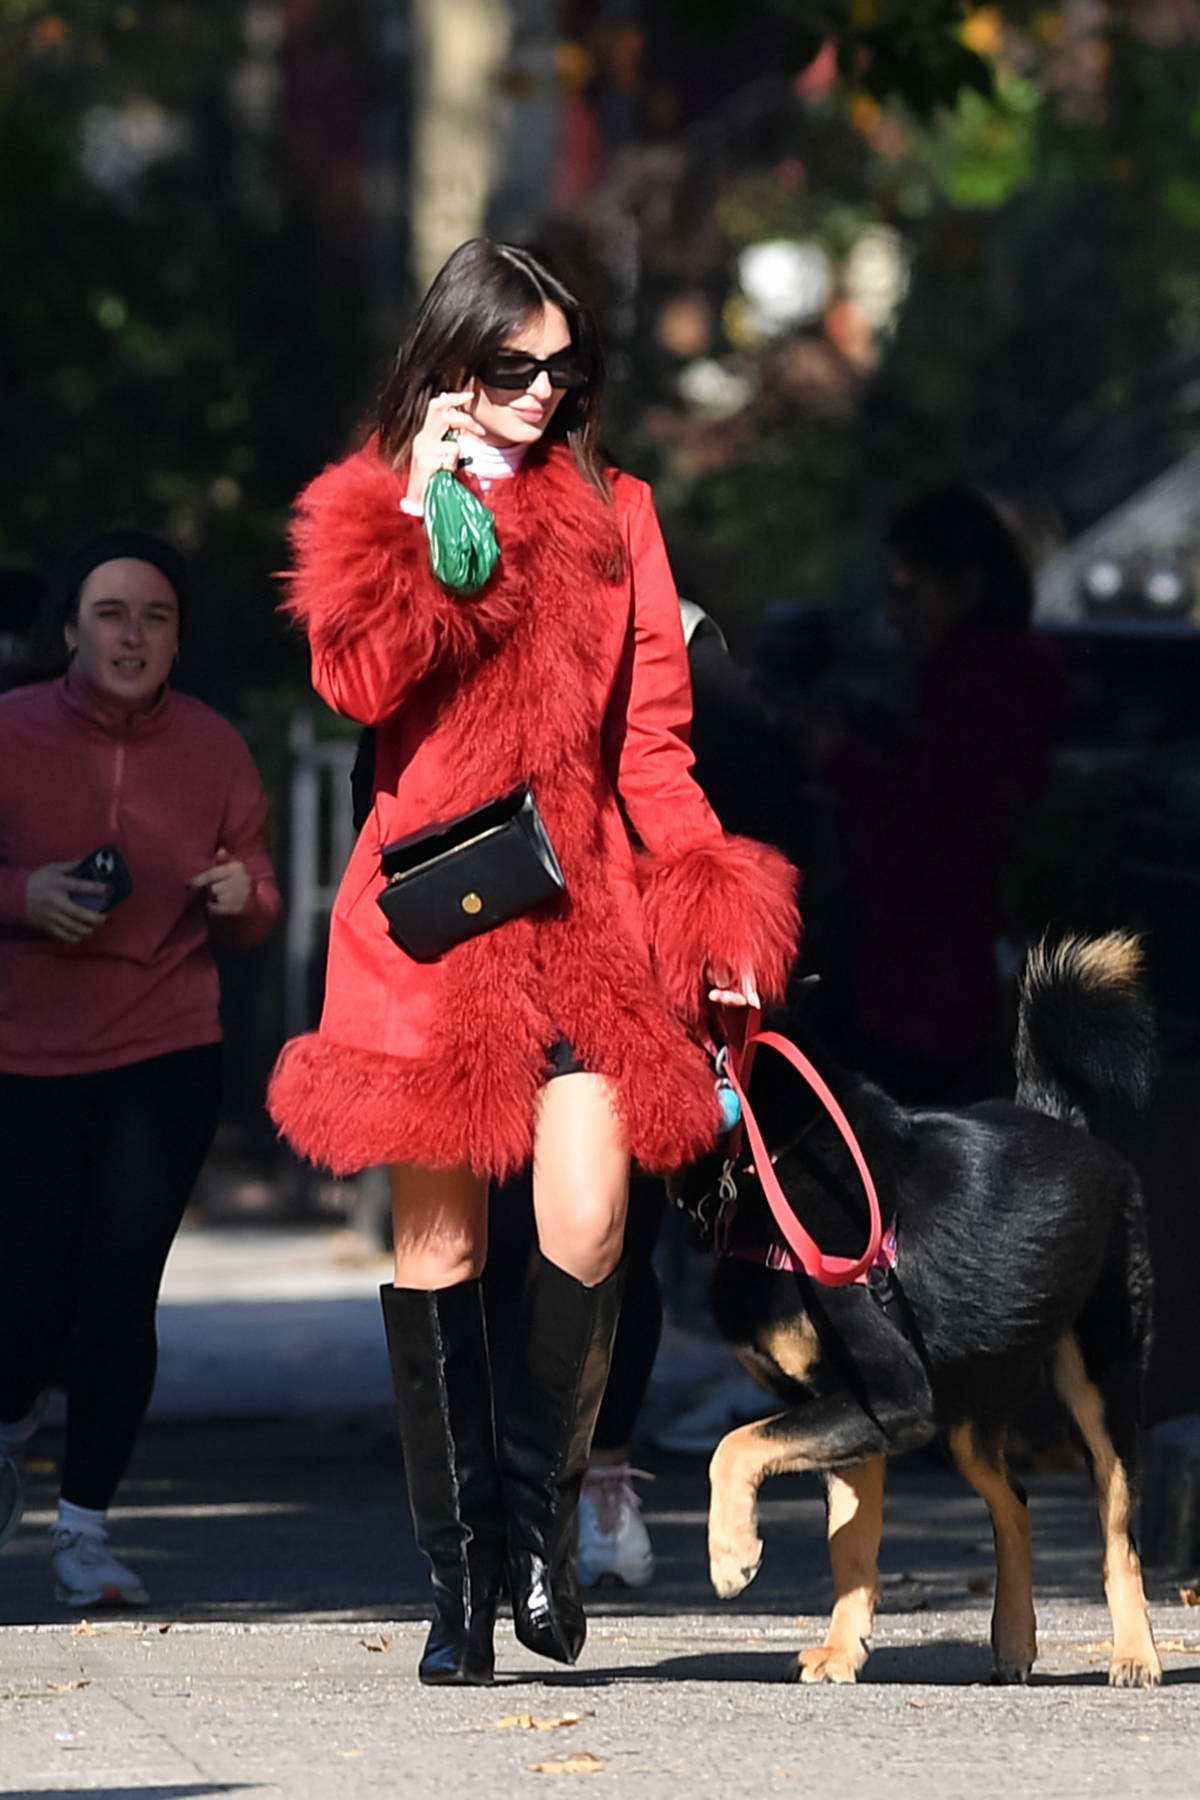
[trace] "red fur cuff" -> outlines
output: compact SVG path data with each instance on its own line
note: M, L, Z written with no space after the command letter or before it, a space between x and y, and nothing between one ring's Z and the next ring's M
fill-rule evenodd
M707 844L676 855L638 857L639 883L648 937L656 971L674 1010L687 1024L700 1024L706 1011L708 971L714 967L725 969L736 980L751 972L764 1004L783 996L799 943L798 873L780 852L751 838L726 836L723 843Z
M496 591L495 581L467 603L445 590L432 574L422 520L399 510L405 482L369 447L322 471L299 496L291 531L295 565L289 576L284 610L306 628L315 649L334 659L367 638L380 634L392 649L402 648L415 680L443 655L461 662L477 651L480 639L498 636L510 621L514 602Z

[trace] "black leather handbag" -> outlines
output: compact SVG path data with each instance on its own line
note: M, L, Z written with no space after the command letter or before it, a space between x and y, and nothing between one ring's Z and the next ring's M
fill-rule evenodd
M380 866L388 884L377 898L393 939L415 962L434 962L450 949L532 910L565 891L565 879L529 785L521 785L504 798L489 802L453 820L431 825L382 847Z

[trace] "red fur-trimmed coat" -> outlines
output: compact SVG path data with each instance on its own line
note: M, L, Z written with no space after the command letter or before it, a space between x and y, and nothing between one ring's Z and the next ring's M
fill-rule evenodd
M315 689L340 713L378 728L375 803L352 854L334 907L321 1028L286 1045L272 1078L268 1104L279 1129L303 1155L340 1173L394 1160L505 1175L529 1160L533 1102L552 1042L567 1037L589 1068L611 1079L633 1156L648 1169L675 1167L711 1146L719 1127L712 1069L700 1042L708 965L754 972L764 999L782 992L798 938L795 871L774 849L725 835L691 776L689 673L675 590L648 487L617 474L611 506L582 478L566 448L555 448L487 491L501 551L497 573L476 597L454 597L431 576L423 524L399 509L405 481L369 447L324 471L299 497L288 608L309 633ZM379 906L381 844L503 794L530 779L567 880L564 900L457 947L434 965L414 964L390 938Z

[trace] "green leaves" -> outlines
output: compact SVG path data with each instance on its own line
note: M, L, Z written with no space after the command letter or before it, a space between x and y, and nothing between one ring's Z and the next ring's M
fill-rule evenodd
M930 118L939 107L954 108L964 91L989 96L993 91L993 73L987 57L963 39L964 29L976 15L1023 14L1029 9L1019 4L1006 7L984 6L973 0L687 0L675 8L690 30L710 34L759 32L776 43L782 69L793 76L809 68L827 42L835 45L839 75L847 88L865 93L880 102L901 98L920 119Z

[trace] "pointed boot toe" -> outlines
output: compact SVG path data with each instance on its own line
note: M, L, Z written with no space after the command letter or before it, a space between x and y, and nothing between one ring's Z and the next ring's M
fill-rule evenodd
M515 1634L522 1645L534 1653L568 1666L576 1664L585 1644L587 1631L586 1615L574 1582L567 1579L567 1571L561 1568L555 1581L543 1559L519 1552L510 1557L510 1577L514 1592L513 1613Z
M488 1609L476 1611L468 1625L459 1617L448 1617L440 1613L431 1626L418 1668L418 1678L423 1686L490 1686L494 1684L494 1655L492 1642L495 1609L493 1603Z

